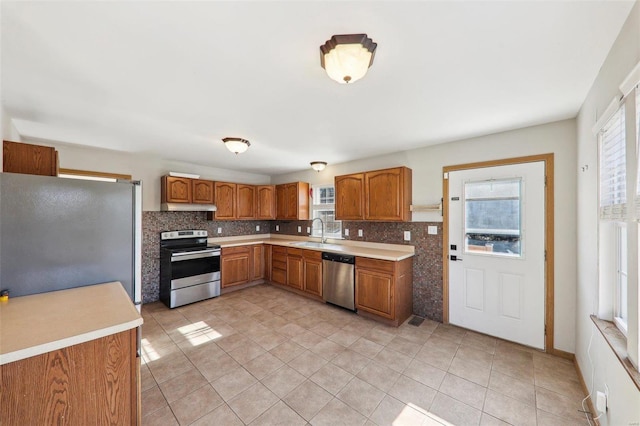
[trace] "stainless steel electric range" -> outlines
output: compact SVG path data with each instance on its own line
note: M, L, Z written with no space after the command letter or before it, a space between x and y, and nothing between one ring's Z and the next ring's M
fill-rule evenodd
M170 308L173 308L218 296L220 295L220 245L207 245L207 238L208 234L206 230L183 230L177 231L162 232L160 238L160 300Z

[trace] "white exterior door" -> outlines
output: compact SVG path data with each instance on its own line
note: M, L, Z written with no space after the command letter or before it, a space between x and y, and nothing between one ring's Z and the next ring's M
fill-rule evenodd
M535 162L448 172L449 201L449 320L451 324L544 350L545 304L545 162Z

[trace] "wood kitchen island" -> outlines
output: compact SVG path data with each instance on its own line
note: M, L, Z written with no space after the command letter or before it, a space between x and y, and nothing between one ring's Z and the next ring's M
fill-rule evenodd
M137 328L144 322L120 283L115 282L14 298L0 304L0 404L0 417L3 425L52 424L139 424L139 360L137 356Z

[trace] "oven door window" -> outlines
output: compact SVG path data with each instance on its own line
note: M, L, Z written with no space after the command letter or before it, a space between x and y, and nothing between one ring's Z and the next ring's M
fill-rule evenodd
M171 262L171 279L173 280L198 275L214 273L220 271L220 256L215 256L213 257L205 257L201 258L177 261Z

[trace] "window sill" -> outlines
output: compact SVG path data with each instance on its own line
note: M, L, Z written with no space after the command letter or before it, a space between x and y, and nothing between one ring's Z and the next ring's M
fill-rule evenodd
M634 383L640 391L640 373L633 365L627 355L627 340L623 333L617 328L613 322L602 320L593 315L590 317L603 336Z

